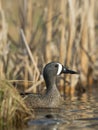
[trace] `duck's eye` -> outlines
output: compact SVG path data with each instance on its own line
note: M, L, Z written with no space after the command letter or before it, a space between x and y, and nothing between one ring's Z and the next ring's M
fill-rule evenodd
M56 64L55 66L57 69L58 65L58 64Z

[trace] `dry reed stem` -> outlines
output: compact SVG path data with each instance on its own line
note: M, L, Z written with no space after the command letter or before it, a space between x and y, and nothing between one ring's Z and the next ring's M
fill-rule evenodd
M28 79L28 68L27 70L28 63L28 59L27 58L29 57L25 56L24 58L25 62L25 67L24 78L25 82L24 83L25 91L28 87L28 81L27 83Z
M60 49L60 61L63 65L65 63L66 53L66 49L65 36L65 23L66 25L65 20L65 4L66 6L65 0L61 0L61 13L60 17L61 21L61 36Z
M75 27L76 19L76 15L75 11L76 13L75 8L76 10L75 6L75 2L77 1L73 0L75 1L71 0L68 0L69 8L69 31L68 46L67 53L66 62L67 66L72 66L72 63L71 65L73 55L72 52L73 52L72 48L73 50L73 45L75 37L76 31L76 25ZM74 84L73 81L75 80L71 80L71 76L69 75L67 75L66 78L66 80L71 82L71 84ZM66 85L66 91L68 94L70 90L71 91L71 87L70 86ZM72 92L74 89L75 88L72 88ZM75 87L74 85L72 86ZM68 88L70 87L70 89Z
M95 4L95 0L90 0L90 2L88 12L88 21L89 35L89 44L90 44L89 48L90 46L89 50L89 54L93 62L94 62L95 58L94 59L95 49L95 32L94 27L95 29L94 16L94 10Z
M46 62L50 62L52 58L51 48L52 34L52 1L50 1L52 0L48 1L48 6L47 19L48 23L46 25L47 31L46 38L47 42L46 47Z
M24 80L9 80L7 81L11 83L16 82L24 82ZM27 81L30 83L34 83L34 81Z
M70 66L71 62L72 54L72 47L75 36L76 27L75 26L76 19L75 12L75 1L71 0L68 0L69 6L69 35L68 46L67 57L67 61L66 61L68 66Z
M35 88L40 85L40 84L44 82L43 78L42 80L41 78L39 81L29 88L24 92L31 92L33 89L34 91L32 92L36 92L34 89Z
M23 30L21 28L21 34L23 41L25 45L30 58L36 71L37 75L37 76L36 80L38 80L40 74L38 69L37 66L37 65L31 52L25 37Z
M66 56L66 46L67 44L65 42L65 25L66 27L65 23L66 25L65 20L65 11L66 1L65 0L61 0L60 5L61 3L60 8L61 12L60 10L61 13L60 18L61 23L60 21L61 25L60 24L61 29L61 35L60 48L60 58L59 59L62 64L66 63L65 62ZM60 86L63 86L64 84L64 80L60 80Z
M82 83L86 86L87 85L87 81L88 67L88 58L85 52L84 51L85 49L87 53L88 51L88 26L87 22L88 18L87 15L88 17L88 7L89 3L88 5L88 0L87 0L85 1L84 2L84 12L82 14L82 24L81 22L82 26L81 24L82 28L81 26L82 32L81 41L81 45L83 49L81 49L81 72L82 70L81 75L81 79Z
M7 44L7 30L8 32L7 28L7 24L5 18L4 12L2 8L2 4L0 0L0 58L1 56L0 61L0 76L3 80L5 78L4 67L4 61L6 64L7 59L7 55L9 50L8 51Z
M23 66L23 62L19 63L16 67L14 72L13 73L13 77L16 77L17 79L16 75L17 77L17 74Z
M95 32L94 27L95 29L94 18L94 14L95 0L91 0L90 2L89 9L88 13L89 11L88 16L88 25L89 33L88 31L89 35L89 52L88 52L91 59L91 61L89 61L89 68L93 70L94 68L94 63L97 61L95 60L97 55L95 55L95 47L96 49L95 44L96 44L95 41ZM87 72L89 73L88 76L88 84L91 85L93 81L92 75L93 71L91 72ZM92 63L90 62L93 61Z
M32 21L33 23L32 18L32 0L29 0L27 3L27 26L25 27L25 31L27 42L30 43L31 37L32 32L31 34L32 31L32 27L33 29L32 25Z

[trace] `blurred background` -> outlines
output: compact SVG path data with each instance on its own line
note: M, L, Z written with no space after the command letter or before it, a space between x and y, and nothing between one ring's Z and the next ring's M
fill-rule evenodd
M37 0L0 0L0 75L1 79L6 79L13 83L19 90L21 92L43 92L45 86L43 81L42 74L42 69L46 63L53 61L59 62L73 70L80 71L80 76L69 76L71 75L66 76L62 75L59 79L57 83L59 88L61 92L74 92L74 87L81 92L81 88L87 88L91 86L96 82L97 84L98 78L98 1L96 0ZM95 85L98 86L98 84Z

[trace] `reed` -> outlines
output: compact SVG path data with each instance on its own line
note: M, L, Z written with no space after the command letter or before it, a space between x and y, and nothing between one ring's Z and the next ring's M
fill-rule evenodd
M46 53L45 51L46 55L46 62L50 62L52 58L52 48L51 50L52 42L52 19L51 21L52 17L52 10L53 12L52 6L53 8L52 4L52 0L48 1L48 2L47 6L48 4L47 11L47 22L46 26L47 30L46 39L47 44L46 45Z
M32 112L32 115L30 111L25 104L23 99L19 94L18 92L8 81L4 80L0 80L0 126L6 125L10 125L8 124L16 126L18 126L16 127L24 125L28 119L32 117L33 118L34 116Z
M95 73L97 69L96 65L98 57L96 52L96 45L97 47L95 36L95 20L97 26L97 20L98 22L97 13L97 3L96 5L97 0L67 0L55 1L57 0L51 1L46 1L42 0L34 1L29 0L29 2L23 0L17 4L17 9L14 11L14 7L9 9L11 11L10 15L3 12L2 4L1 5L1 10L2 14L1 23L2 28L1 29L0 37L2 37L0 47L0 56L2 57L0 60L0 74L3 79L15 80L14 84L19 88L24 86L24 91L32 91L37 92L43 82L43 81L40 75L42 73L42 69L45 64L50 61L59 61L64 64L71 68L81 71L80 77L76 77L70 76L63 77L63 81L62 84L58 83L60 85L65 86L64 91L70 86L70 88L75 88L78 83L80 82L82 86L86 86L89 84L88 79L93 81L94 77L94 73ZM16 10L18 17L10 22L5 19L5 17L13 17L13 14ZM19 32L22 28L23 32L21 36ZM19 80L24 80L23 84L21 85ZM70 85L65 83L67 79L70 83ZM29 85L29 81L33 81L33 83ZM10 29L9 31L7 28L7 24ZM13 25L14 31L11 30ZM19 30L17 32L16 26ZM15 6L14 2L11 3ZM97 18L95 19L94 14ZM12 34L15 32L15 35ZM44 90L44 86L42 89Z
M71 76L67 76L62 78L62 82L58 82L59 87L61 85L65 87L60 92L73 94L75 91L75 87L79 84L86 87L92 83L93 79L96 79L98 82L98 51L97 42L96 38L98 34L98 14L96 13L98 9L98 0L63 0L59 1L55 0L54 1L50 0L44 1L46 0L39 0L35 1L29 0L21 0L18 4L16 0L12 1L11 0L11 4L7 1L3 1L3 5L0 0L0 78L1 76L0 83L0 125L10 124L19 125L23 124L30 118L35 116L32 112L32 114L25 104L23 98L20 97L19 93L20 91L24 92L44 92L44 87L42 75L42 69L47 62L52 61L59 61L63 64L67 65L68 67L72 68L81 72L80 77ZM2 8L7 6L7 3L16 8L9 7L7 11L6 8ZM66 80L71 83L66 84ZM11 19L9 22L7 18ZM5 12L11 12L9 14ZM19 90L18 92L15 87ZM12 19L14 15L14 20ZM17 7L15 4L17 3Z

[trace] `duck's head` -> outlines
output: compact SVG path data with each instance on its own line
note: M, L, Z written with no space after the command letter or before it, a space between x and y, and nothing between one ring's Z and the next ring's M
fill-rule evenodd
M79 74L79 72L74 71L67 68L61 64L57 62L51 62L45 65L47 66L44 67L43 74L44 78L48 77L47 76L51 77L55 77L56 76L64 73L65 74Z

